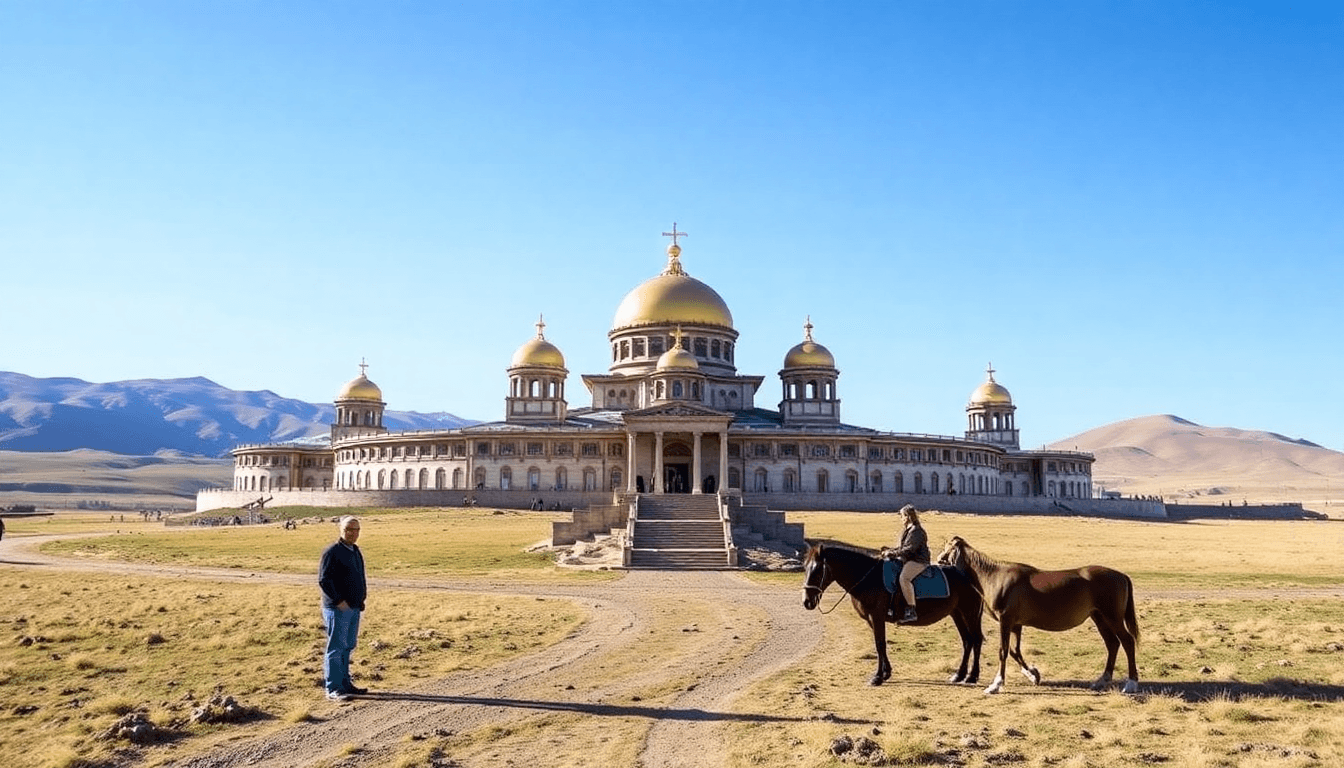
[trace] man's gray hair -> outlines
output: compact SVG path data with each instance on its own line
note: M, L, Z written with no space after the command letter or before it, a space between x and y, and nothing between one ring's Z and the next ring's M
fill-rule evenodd
M352 515L345 515L340 518L338 522L339 530L344 530L350 522L359 522L359 518Z

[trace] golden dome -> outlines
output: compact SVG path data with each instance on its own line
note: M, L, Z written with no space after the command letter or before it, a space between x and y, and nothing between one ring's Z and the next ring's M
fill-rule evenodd
M545 339L543 334L544 322L539 318L537 336L520 346L513 355L510 367L535 366L565 369L565 363L563 355L557 347Z
M382 393L379 387L366 377L364 370L367 366L361 361L361 374L355 378L346 383L337 396L336 400L366 400L378 402L382 402Z
M667 268L659 275L646 281L627 294L617 309L613 323L613 329L651 324L672 323L703 324L733 328L732 315L723 299L709 286L685 274L679 260L681 248L674 244L667 248L669 260Z
M693 354L681 346L681 330L678 326L676 334L676 339L672 347L661 355L656 365L656 369L660 371L677 369L686 370L699 370L699 365Z
M814 341L812 337L812 325L809 317L804 327L805 331L805 340L789 350L784 359L784 368L822 367L835 368L835 359L826 347Z
M994 380L993 374L994 370L991 365L987 370L988 377L986 382L982 383L971 395L970 403L974 405L1012 404L1012 399L1008 390Z

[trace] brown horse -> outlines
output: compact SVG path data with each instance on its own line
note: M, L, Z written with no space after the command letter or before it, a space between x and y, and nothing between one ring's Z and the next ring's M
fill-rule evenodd
M839 584L849 596L853 607L872 629L879 666L869 681L875 687L891 677L891 667L886 650L886 623L895 621L887 616L889 596L883 584L881 560L856 549L832 544L818 543L810 546L804 558L804 607L809 610L816 608L826 588L833 582ZM924 598L918 600L918 620L915 625L931 625L951 615L961 638L963 651L959 668L949 682L974 683L978 681L983 635L981 629L981 600L970 581L955 569L943 568L949 584L949 596L945 598Z
M1077 627L1091 617L1107 648L1107 662L1102 676L1092 684L1094 689L1102 689L1111 682L1118 650L1123 644L1128 660L1128 676L1122 687L1123 693L1136 693L1138 688L1135 647L1139 637L1132 583L1128 576L1116 570L1096 565L1069 570L1042 571L1029 565L996 561L976 550L959 536L953 536L937 559L940 564L950 565L970 578L983 598L985 607L1000 624L999 673L984 693L997 693L1004 683L1007 657L1010 653L1025 675L1037 685L1040 681L1040 671L1024 662L1020 648L1022 627L1027 626L1050 631L1062 631Z

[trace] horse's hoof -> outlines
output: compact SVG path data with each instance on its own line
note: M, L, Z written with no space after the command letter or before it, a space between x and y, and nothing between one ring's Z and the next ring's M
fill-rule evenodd
M1138 693L1138 685L1137 680L1131 679L1126 679L1122 687L1122 693L1132 695Z
M964 678L960 675L954 675L948 678L948 682L955 684L960 684L964 682Z
M869 685L874 687L882 685L883 680L880 676L875 676L870 678Z
M984 689L984 695L990 695L997 694L1001 689L1001 685L996 683L991 685Z
M1033 685L1039 685L1041 680L1041 674L1037 668L1032 667L1032 668L1022 670L1023 675L1031 681Z

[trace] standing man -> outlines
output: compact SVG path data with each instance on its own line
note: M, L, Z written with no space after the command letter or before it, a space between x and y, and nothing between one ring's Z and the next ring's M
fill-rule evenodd
M352 516L343 516L339 522L340 538L323 552L320 562L318 582L322 592L322 611L327 633L327 642L324 660L325 689L327 698L336 701L347 701L352 694L366 694L367 690L354 685L349 673L350 655L356 644L361 614L365 607L366 587L364 559L356 543L360 533L360 520Z

